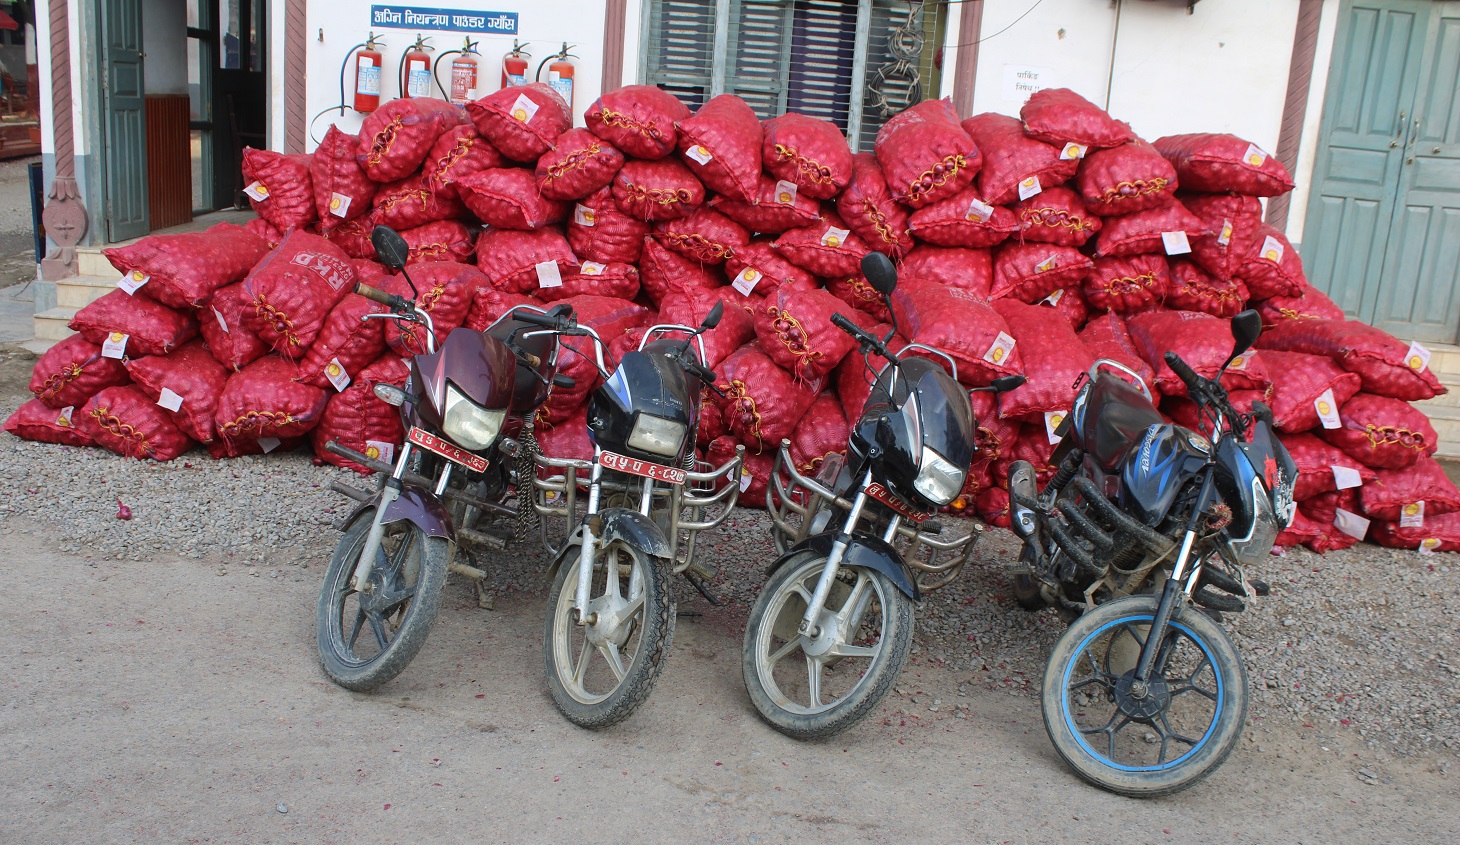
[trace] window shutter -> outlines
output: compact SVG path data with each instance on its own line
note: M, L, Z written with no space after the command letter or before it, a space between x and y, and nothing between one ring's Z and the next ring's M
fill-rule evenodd
M787 110L829 120L846 132L848 122L859 2L855 0L797 0L792 29L792 46L788 77Z
M913 4L903 0L873 0L866 70L867 91L864 100L859 149L871 151L878 130L893 115L883 114L871 89L877 84L883 97L893 105L893 114L900 110L914 85L902 74L893 73L892 64L898 60L893 51L897 45L893 42L894 29L906 25L910 16L914 16L914 28L924 36L922 51L909 62L915 68L921 91L908 105L924 99L937 97L941 87L941 72L934 64L934 58L942 41L946 26L946 4ZM878 69L886 70L887 78L878 84Z
M712 85L713 48L716 13L716 0L651 0L645 35L645 83L659 86L674 94L692 109L698 109L710 96Z
M740 95L763 120L786 111L786 83L791 47L793 0L721 0L730 3L729 18L731 25L729 42L730 57L724 91Z

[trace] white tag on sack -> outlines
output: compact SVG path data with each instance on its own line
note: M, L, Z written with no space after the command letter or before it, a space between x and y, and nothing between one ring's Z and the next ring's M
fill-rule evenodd
M1421 501L1404 504L1401 509L1399 524L1401 528L1422 528L1424 523L1425 501Z
M1016 345L1015 339L1006 333L1001 331L982 359L1001 367Z
M1018 183L1018 195L1020 200L1026 200L1042 192L1042 187L1037 176L1030 176Z
M1422 555L1429 555L1434 554L1441 544L1440 538L1434 537L1430 537L1422 540L1419 545L1417 551Z
M971 222L984 223L989 221L994 212L994 207L977 198L971 200L965 215L965 219Z
M556 261L548 261L536 264L535 269L540 288L544 289L562 286L561 272Z
M1330 465L1333 473L1337 490L1350 489L1360 487L1362 483L1362 478L1359 471L1350 467L1335 465Z
M283 443L280 439L272 437L260 437L257 441L261 448L265 454L269 453L278 448Z
M708 165L713 159L713 155L708 149L701 145L695 144L685 151L686 156L701 165Z
M1051 255L1036 264L1034 269L1036 273L1043 273L1054 269L1058 266L1057 255Z
M1058 306L1059 303L1063 298L1066 292L1066 289L1057 289L1042 300L1041 303L1053 306Z
M604 264L592 261L583 261L580 267L580 275L593 276L601 275L606 268Z
M364 453L367 457L389 463L393 463L394 451L395 445L388 442L372 440L365 440L366 449Z
M774 196L777 203L785 205L791 205L795 203L798 195L798 186L793 182L786 180L781 180L776 183Z
M352 199L351 197L343 195L337 192L332 192L329 205L329 212L334 216L341 218L345 218L348 213Z
M132 295L150 280L150 276L139 270L134 270L128 273L123 274L118 283L117 287L125 292L129 295Z
M215 316L220 327L224 333L231 333L227 322L223 314L215 307L210 307Z
M1044 417L1048 442L1052 444L1058 444L1061 439L1061 435L1056 434L1056 431L1065 418L1069 410L1044 411Z
M828 247L837 248L845 244L850 234L850 230L833 227L829 227L821 239L821 244Z
M512 117L517 120L524 123L530 122L539 110L539 106L531 99L522 93L514 102L512 106L511 113Z
M1412 342L1406 355L1405 362L1408 367L1416 372L1424 372L1426 369L1430 360L1431 354L1428 349L1417 342Z
M1162 240L1166 255L1174 255L1189 254L1191 250L1187 234L1183 231L1167 231L1162 233Z
M740 492L745 492L751 484L753 479L752 475L748 468L742 464L739 473L739 477L738 481Z
M1250 143L1243 156L1243 163L1252 167L1261 167L1267 160L1268 154L1260 148Z
M327 378L337 391L341 392L350 385L352 378L337 358L332 358L325 367L324 372Z
M269 190L264 184L256 180L246 187L244 189L245 194L255 201L261 202L266 201L269 197Z
M1341 508L1336 511L1334 526L1341 532L1362 541L1367 534L1370 524L1370 520Z
M1337 404L1331 388L1324 391L1314 402L1314 407L1319 417L1322 427L1326 429L1337 429L1343 427L1339 416Z
M746 267L736 276L732 282L732 287L745 296L749 296L757 284L764 276L759 271L752 267Z
M183 397L168 388L163 387L160 392L159 398L156 404L170 411L178 412L183 402Z
M102 345L102 357L120 360L125 357L125 351L129 336L121 332L111 332Z
M574 222L578 225L586 227L592 227L595 225L596 213L594 209L577 203L574 210Z
M1228 366L1228 370L1243 372L1247 370L1251 360L1256 356L1256 351L1241 354L1234 358Z
M1224 218L1222 227L1219 234L1217 241L1219 245L1226 246L1230 244L1234 231L1234 226L1230 220Z
M1089 146L1071 142L1065 144L1061 151L1060 160L1074 160L1083 159L1088 151Z
M73 423L72 419L74 414L75 406L66 406L58 411L56 420L56 424L63 427L73 427Z
M1260 257L1275 264L1281 261L1285 252L1285 248L1281 241L1270 235L1265 238L1260 254Z

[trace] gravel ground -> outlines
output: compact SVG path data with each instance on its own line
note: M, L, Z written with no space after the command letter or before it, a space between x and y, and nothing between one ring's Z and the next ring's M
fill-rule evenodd
M1252 725L1295 722L1323 733L1355 732L1375 753L1460 753L1460 667L1460 575L1454 555L1422 555L1363 545L1322 557L1299 549L1274 558L1256 574L1274 585L1274 593L1228 623L1244 655L1254 689ZM214 462L200 449L168 464L123 460L105 451L25 442L0 434L0 481L15 494L0 503L0 532L8 533L17 519L54 538L60 550L82 555L94 566L173 554L202 561L223 576L284 574L285 567L323 568L338 536L330 527L353 503L326 489L332 478L361 483L353 473L314 464L305 452ZM1064 628L1052 612L1028 614L1014 606L1007 569L1017 557L1013 534L994 528L959 580L931 595L919 611L913 658L897 689L897 708L964 711L960 698L992 691L1037 697L1045 656ZM727 604L713 609L686 585L680 591L681 611L702 614L702 620L738 633L773 553L763 512L740 510L721 528L702 537L702 548L720 572L711 587ZM545 554L537 547L494 560L494 589L501 595L524 593L540 599ZM0 413L8 416L23 400L11 388L0 401ZM132 509L131 521L117 519L117 499ZM919 668L949 668L924 681Z

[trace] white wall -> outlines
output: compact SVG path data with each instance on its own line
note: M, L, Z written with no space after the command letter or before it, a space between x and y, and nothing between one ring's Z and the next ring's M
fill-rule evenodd
M188 73L186 51L186 0L146 0L143 11L144 86L146 94L188 94Z

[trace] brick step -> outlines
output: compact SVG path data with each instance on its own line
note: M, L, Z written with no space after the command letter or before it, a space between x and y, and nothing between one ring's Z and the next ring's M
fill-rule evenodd
M78 309L73 307L65 307L59 306L36 314L34 320L36 340L59 341L76 333L67 327Z

